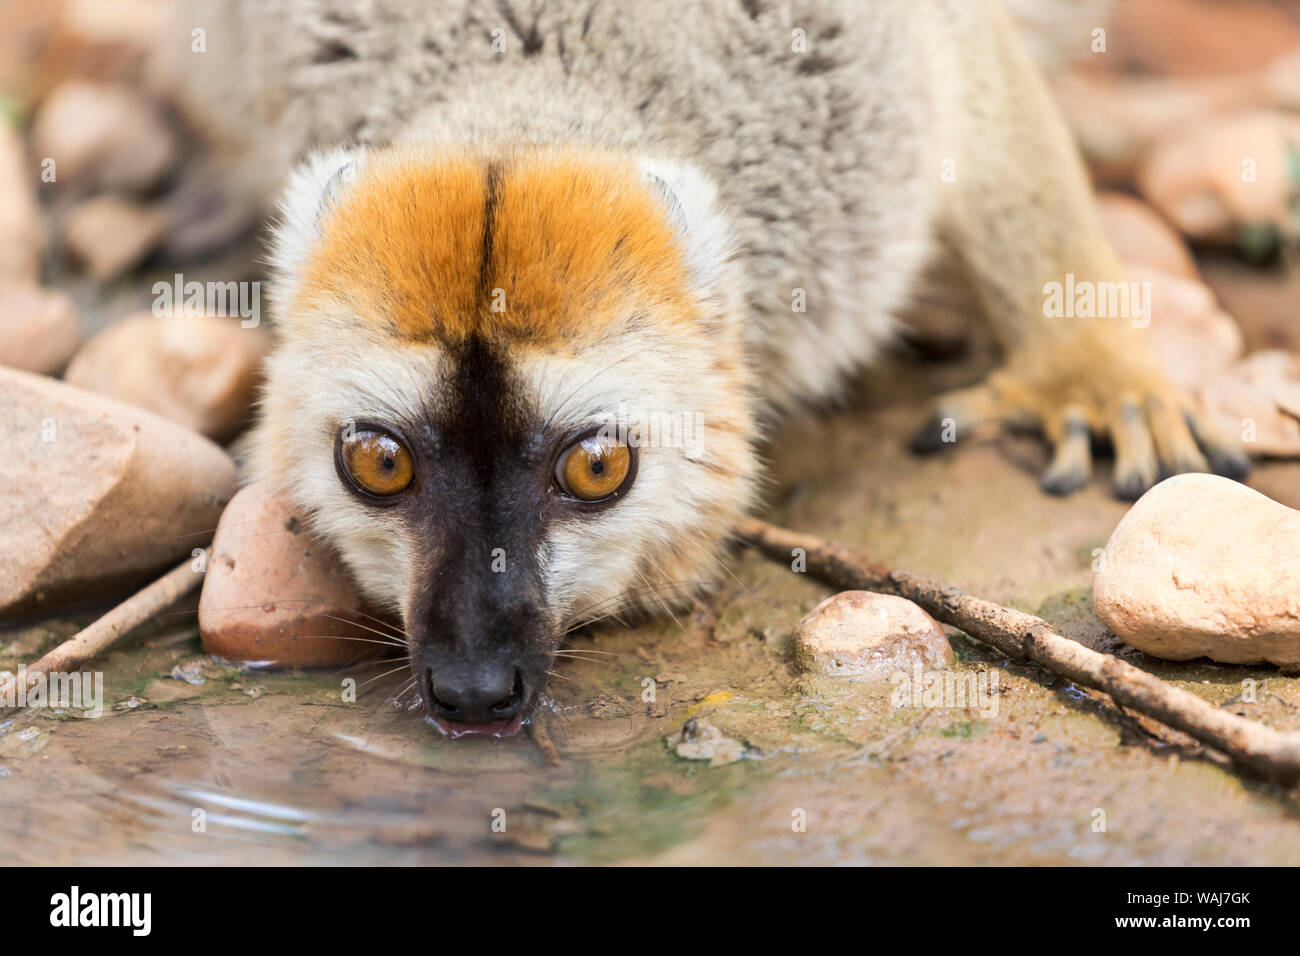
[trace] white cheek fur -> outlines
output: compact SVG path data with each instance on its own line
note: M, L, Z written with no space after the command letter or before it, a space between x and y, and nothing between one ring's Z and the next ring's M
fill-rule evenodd
M375 342L341 348L330 345L339 333L337 325L323 318L312 337L301 334L278 350L269 364L263 416L256 432L250 465L253 477L272 479L283 494L305 512L313 530L337 549L368 597L394 611L405 607L409 597L415 549L397 515L364 504L343 485L335 469L334 446L338 429L349 420L365 419L396 423L421 419L431 383L437 380L443 357L434 349L395 349Z
M661 338L616 336L606 345L569 359L539 352L523 358L518 367L544 415L573 430L628 415L627 424L649 433L648 416L659 416L662 423L689 420L702 428L696 435L660 428L659 443L639 446L637 472L632 487L618 503L595 514L560 522L550 529L546 546L548 587L553 607L564 616L579 618L639 605L680 604L710 581L721 568L715 559L733 521L747 510L753 497L757 465L749 440L752 429L742 383L714 371L712 355L691 335Z

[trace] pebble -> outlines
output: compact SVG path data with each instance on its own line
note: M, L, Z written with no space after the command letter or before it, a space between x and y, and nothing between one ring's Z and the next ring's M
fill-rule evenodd
M99 282L107 282L122 275L144 260L158 246L168 225L168 214L160 208L145 206L111 194L104 194L80 203L70 211L64 224L64 244L69 254L84 267L89 276Z
M62 370L82 343L81 320L71 298L63 292L44 289L25 280L0 276L0 365L46 375L54 374Z
M67 382L159 413L221 443L234 439L248 419L260 380L261 362L269 347L268 334L260 327L244 328L238 319L214 316L158 317L146 311L117 321L84 345L67 368Z
M742 741L728 736L719 728L707 720L696 718L688 718L679 732L664 738L667 746L683 759L707 761L710 767L717 767L737 762L743 758L746 748Z
M1189 278L1169 273L1154 267L1135 265L1130 267L1130 277L1137 282L1150 282L1150 300L1147 304L1150 323L1147 329L1152 350L1173 383L1187 389L1195 388L1209 379L1222 375L1241 357L1244 347L1243 335L1235 320L1220 307L1212 290L1197 278Z
M1279 350L1266 350L1254 353L1203 384L1195 391L1208 421L1222 432L1240 441L1243 449L1252 456L1300 457L1300 355Z
M34 179L20 136L0 118L0 196L5 198L0 204L0 279L14 277L32 282L37 281L44 236L33 184Z
M1192 238L1230 242L1236 239L1241 225L1271 223L1289 231L1288 202L1291 192L1288 152L1289 142L1300 142L1300 118L1269 110L1251 110L1230 115L1206 117L1154 146L1135 172L1138 189L1181 233Z
M1300 663L1300 513L1236 482L1215 475L1187 474L1166 479L1144 494L1122 518L1108 542L1094 585L1094 606L1101 620L1119 637L1152 656L1175 661L1205 656L1224 663L1294 665Z
M1194 259L1185 241L1151 205L1136 198L1117 192L1103 191L1097 194L1097 206L1104 232L1122 261L1154 268L1168 274L1189 279L1199 279L1199 273Z
M887 680L896 671L911 671L915 664L930 668L944 667L954 659L951 646L937 623L917 605L900 597L863 591L844 591L829 597L795 625L795 661L803 670L837 678Z
M58 85L38 107L31 131L32 153L38 162L53 159L55 184L77 183L93 190L109 190L142 193L157 185L176 164L180 149L174 130L164 122L155 106L142 94L122 84L69 78Z

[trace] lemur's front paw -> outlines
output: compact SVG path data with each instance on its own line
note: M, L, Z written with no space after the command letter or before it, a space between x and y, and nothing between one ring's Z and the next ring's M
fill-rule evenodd
M1082 488L1090 478L1092 437L1108 438L1115 451L1114 488L1116 496L1133 501L1161 478L1185 472L1212 472L1236 479L1247 476L1250 460L1231 441L1216 433L1195 411L1189 399L1142 355L1130 360L1114 354L1103 360L1091 349L1080 348L1079 355L1044 363L1022 356L979 386L946 393L939 398L933 418L914 436L910 447L918 453L934 452L958 441L978 425L993 422L1041 429L1056 451L1039 484L1048 494L1068 495Z

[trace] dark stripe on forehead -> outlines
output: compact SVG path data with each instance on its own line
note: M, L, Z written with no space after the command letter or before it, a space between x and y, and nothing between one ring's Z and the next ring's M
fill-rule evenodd
M502 174L501 164L494 160L487 163L479 275L479 290L485 308L490 308L492 299L493 248L497 209L499 203Z

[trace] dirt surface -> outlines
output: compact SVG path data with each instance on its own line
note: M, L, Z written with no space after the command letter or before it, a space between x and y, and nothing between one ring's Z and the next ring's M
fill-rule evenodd
M161 617L104 659L106 711L98 720L52 709L0 718L0 863L515 863L1280 864L1300 860L1296 794L1239 775L1178 736L1031 666L1013 664L952 630L957 675L988 675L995 707L894 707L891 687L801 676L791 665L790 630L829 591L812 580L749 554L737 554L714 597L694 611L632 627L598 625L569 646L602 653L561 662L546 722L564 760L549 767L532 739L446 741L393 697L406 681L399 664L366 664L344 673L258 673L227 668L200 654L192 606ZM773 434L769 519L865 548L889 564L948 579L973 593L1041 614L1067 635L1122 656L1205 698L1276 727L1300 729L1300 681L1273 668L1161 662L1124 647L1099 623L1090 605L1091 561L1126 508L1099 484L1066 501L1044 497L1035 486L1046 453L1031 439L999 438L933 459L914 459L903 446L918 417L917 396L979 374L983 360L953 364L890 363L845 407ZM692 717L744 746L734 762L682 759L666 743ZM77 628L71 621L0 634L0 669L13 669ZM1300 463L1261 465L1250 484L1292 507L1300 506ZM343 699L348 676L361 686L355 704Z

